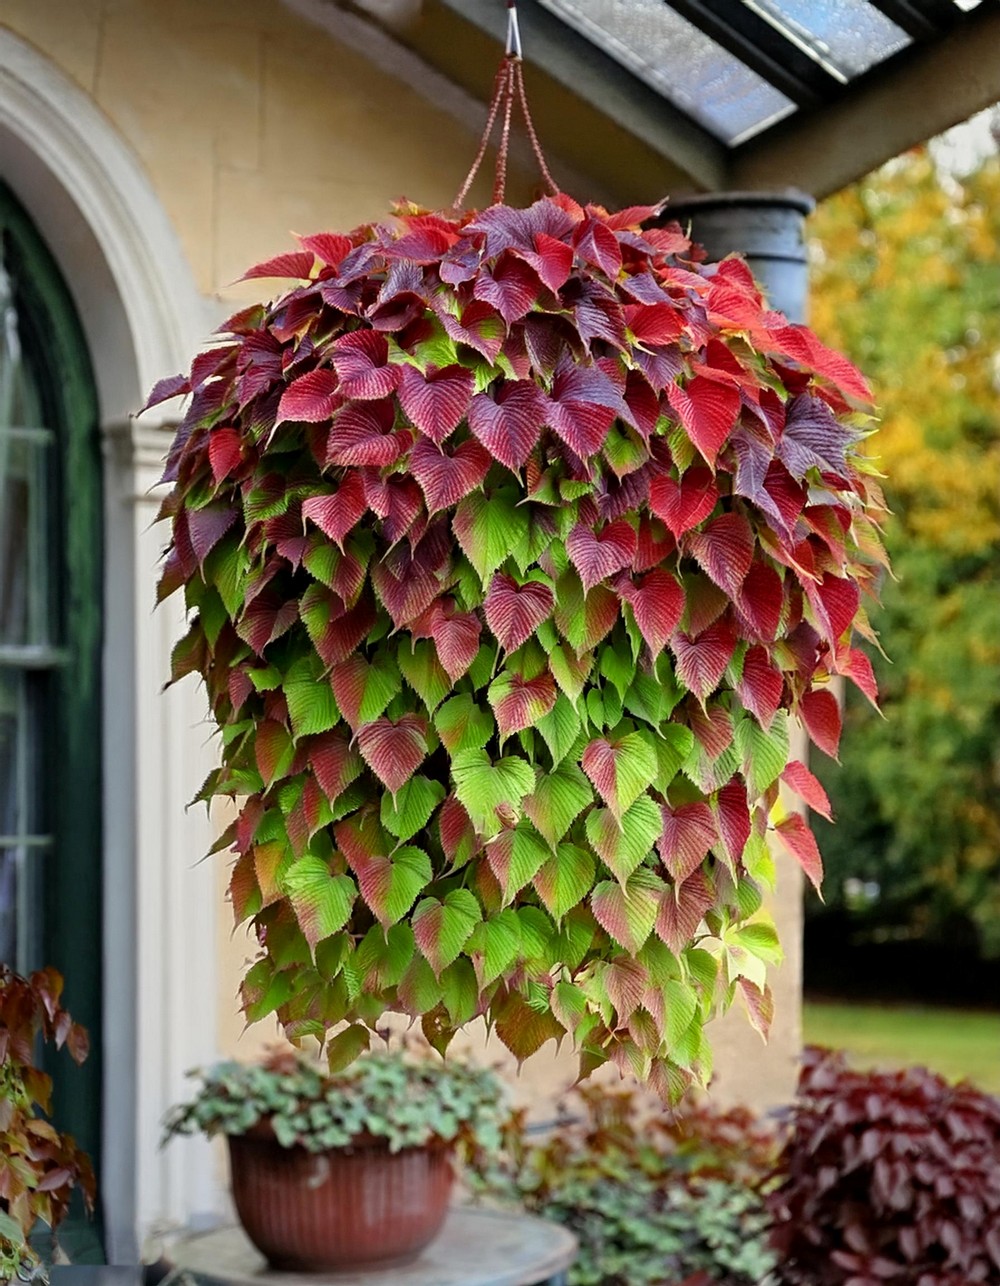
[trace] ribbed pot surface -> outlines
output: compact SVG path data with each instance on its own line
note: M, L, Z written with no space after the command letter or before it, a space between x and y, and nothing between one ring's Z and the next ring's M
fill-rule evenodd
M229 1137L233 1197L246 1234L274 1269L290 1271L328 1271L413 1257L438 1233L447 1211L453 1179L450 1151L442 1148L405 1149L393 1155L383 1143L312 1154L302 1147L283 1148L273 1138Z

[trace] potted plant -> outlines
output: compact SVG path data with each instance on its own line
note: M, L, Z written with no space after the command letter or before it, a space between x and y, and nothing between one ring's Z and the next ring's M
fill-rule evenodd
M44 1115L51 1109L51 1078L35 1064L39 1037L59 1048L65 1045L76 1063L81 1063L88 1054L88 1034L59 1003L64 979L51 967L22 977L0 962L0 1283L45 1276L37 1255L28 1244L28 1236L39 1220L55 1230L67 1214L73 1190L79 1188L89 1211L94 1206L95 1182L91 1163L69 1135L60 1135Z
M336 1270L412 1257L431 1241L445 1219L457 1160L497 1149L506 1112L500 1083L491 1070L386 1052L368 1054L345 1070L331 1075L292 1051L280 1051L258 1066L226 1062L200 1074L201 1084L194 1100L174 1109L167 1120L166 1137L198 1131L226 1136L229 1148L234 1202L247 1235L275 1269L306 1271Z
M442 215L403 205L392 220L313 237L247 274L296 280L272 301L241 309L185 375L160 382L149 401L191 395L168 458L163 516L172 526L159 594L184 593L191 626L174 651L172 679L200 674L221 736L220 761L199 796L239 798L239 815L217 844L235 854L230 889L236 922L252 924L261 950L242 983L248 1019L276 1013L289 1036L327 1038L335 1065L359 1054L385 1011L407 1014L442 1051L460 1026L482 1015L519 1059L568 1034L580 1053L582 1077L609 1060L673 1098L711 1071L704 1024L739 995L762 1034L773 1008L765 974L781 948L760 904L775 871L767 836L773 831L818 885L822 860L806 821L777 802L782 780L815 808L829 809L819 782L789 755L789 720L798 715L821 750L836 756L841 719L827 680L843 674L876 700L872 669L854 634L873 637L861 602L880 575L882 496L865 450L870 392L852 364L767 307L742 260L706 265L681 229L644 207L613 214L557 194L531 206Z

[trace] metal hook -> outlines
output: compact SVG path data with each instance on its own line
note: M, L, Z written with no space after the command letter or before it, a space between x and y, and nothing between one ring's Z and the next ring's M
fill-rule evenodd
M507 0L508 16L508 23L506 49L506 57L523 58L516 0Z

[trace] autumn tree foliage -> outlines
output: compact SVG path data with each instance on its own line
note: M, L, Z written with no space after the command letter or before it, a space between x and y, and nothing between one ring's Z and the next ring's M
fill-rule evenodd
M412 1016L441 1050L458 1027L482 1014L518 1058L569 1034L586 1073L609 1059L672 1095L711 1068L703 1023L742 992L754 1024L766 1031L771 1005L764 969L781 951L759 905L774 871L766 837L781 778L822 809L824 792L804 765L789 762L788 720L798 712L823 752L836 754L841 718L825 680L843 673L875 700L872 670L852 631L868 629L860 597L879 577L881 492L859 447L869 429L867 386L852 364L766 306L741 260L706 266L677 224L643 229L656 210L602 211L557 195L520 210L501 205L451 218L403 207L391 221L313 237L248 274L297 280L274 301L241 310L186 375L160 384L150 400L191 395L168 461L170 541L160 594L184 589L191 627L174 652L173 676L202 675L221 734L221 762L201 794L239 797L240 813L218 845L236 853L230 889L237 922L252 921L262 952L242 985L249 1018L276 1012L290 1036L328 1036L335 1065L358 1054L387 1010ZM777 836L818 883L821 857L802 817L776 815Z
M886 582L878 625L890 664L873 651L886 717L883 722L848 692L845 769L827 778L839 825L820 834L832 870L826 892L828 906L843 905L843 881L851 875L879 882L882 893L873 918L923 936L946 935L958 916L976 924L984 950L1000 955L1000 582L1000 189L1000 161L994 155L963 177L936 164L932 152L920 151L901 158L821 206L814 219L814 320L819 331L862 363L879 391L883 424L870 446L885 472L892 517L886 533L899 583Z

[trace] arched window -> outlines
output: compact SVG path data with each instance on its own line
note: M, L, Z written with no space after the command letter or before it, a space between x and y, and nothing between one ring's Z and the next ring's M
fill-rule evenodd
M92 1031L92 1055L83 1068L63 1072L64 1057L54 1060L56 1119L97 1159L99 1141L101 994L101 728L102 532L101 463L96 397L87 349L71 297L58 268L23 208L0 182L0 958L23 972L50 963L64 973L67 1005Z

